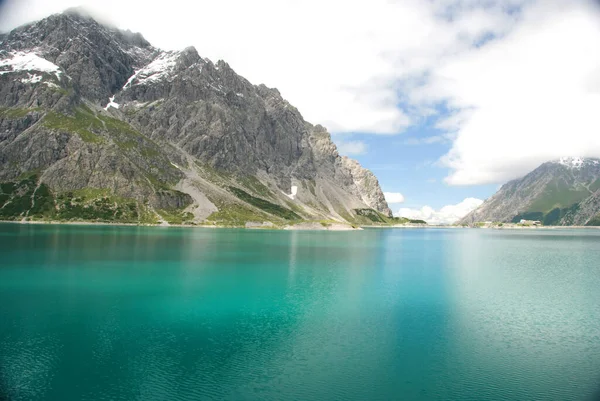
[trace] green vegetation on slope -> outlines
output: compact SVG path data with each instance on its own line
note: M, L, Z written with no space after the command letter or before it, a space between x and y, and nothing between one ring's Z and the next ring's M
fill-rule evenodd
M243 226L248 222L252 221L257 222L269 221L272 220L268 215L255 211L245 206L238 204L217 204L219 210L208 216L207 220L223 226L229 226L238 227Z
M120 148L126 150L135 148L139 149L142 156L152 158L159 155L159 145L136 130L127 123L107 116L99 115L98 118L104 123L104 127L115 143Z
M57 208L55 216L58 220L76 220L111 222L115 222L138 223L140 216L139 206L136 201L130 200L118 200L108 195L96 198L88 198L74 192L68 192L57 196Z
M117 146L127 160L137 166L142 174L154 189L161 189L166 190L176 182L166 182L165 177L178 177L168 170L176 169L170 163L160 152L160 145L142 134L126 122L101 114L95 114L91 109L84 105L80 105L74 112L74 116L48 111L41 122L45 127L77 135L85 142L91 144L100 144L111 143Z
M260 181L255 177L251 175L247 175L249 176L237 177L237 182L256 194L263 197L271 197L274 195L269 188L268 188Z
M17 217L24 217L30 215L35 216L39 216L53 212L54 202L51 192L48 187L43 183L38 186L37 181L37 176L31 175L17 182L7 183L0 184L0 219L10 220Z
M193 214L189 212L185 212L180 209L158 209L156 212L167 222L170 224L191 224L194 218Z
M568 207L583 200L590 195L589 189L582 187L574 190L565 181L556 179L549 183L543 195L541 196L527 208L526 212L540 212L544 214L556 208L563 208Z
M543 225L550 226L558 224L562 218L566 216L570 213L576 212L579 207L579 203L575 203L568 207L562 208L555 208L550 211L546 213L540 212L527 212L516 215L511 221L513 223L519 223L521 219L528 220L534 220L541 221Z
M364 217L372 222L377 223L387 223L386 217L380 213L373 209L369 209L366 208L362 209L354 209L354 213L355 212L357 216L361 216Z
M569 214L572 215L576 213L580 207L580 203L575 203L569 207L560 209L556 208L551 211L545 215L542 221L544 225L556 225L562 219Z
M362 209L355 209L353 210L356 215L354 221L360 224L367 225L373 224L378 225L385 225L414 224L427 224L424 220L409 219L402 217L389 217L373 209L367 208Z
M93 131L99 132L103 127L102 121L98 119L90 112L82 108L75 110L75 116L69 116L51 111L47 113L43 120L43 125L49 128L68 132L75 133L85 142L90 143L100 143L104 142L103 138Z
M8 108L0 107L0 118L15 119L22 118L33 112L41 110L37 108Z
M36 220L69 221L86 221L157 224L156 216L143 204L133 199L123 198L112 194L106 189L85 189L56 194L44 183L38 183L39 177L34 173L16 182L8 182L0 184L0 220L20 220L24 218Z
M228 189L237 197L241 200L251 205L260 209L269 214L282 218L286 220L299 220L302 218L300 216L291 210L263 199L255 197L240 189L235 187L229 187Z
M198 174L202 177L211 182L220 186L222 186L233 181L233 175L225 171L216 169L210 165L206 163L202 163L198 161L195 161L195 166L196 164Z
M356 222L360 224L360 222L352 215L348 211L343 205L337 202L335 201L337 200L333 200L332 199L331 204L335 212L345 220L349 222ZM330 209L325 206L324 210L328 211Z
M66 115L52 111L48 112L44 118L43 125L49 128L77 134L84 142L91 143L104 143L105 139L102 134L108 135L121 150L138 149L142 157L152 158L159 155L159 145L143 135L126 122L104 115L96 115L87 107L82 105L75 110L73 116Z
M567 210L565 209L555 208L549 212L544 215L542 220L541 220L544 225L554 225L559 222L559 221L564 215L563 210Z

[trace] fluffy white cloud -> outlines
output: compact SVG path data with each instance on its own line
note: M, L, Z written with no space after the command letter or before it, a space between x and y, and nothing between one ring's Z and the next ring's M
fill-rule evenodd
M455 205L448 205L443 207L439 210L435 210L429 206L425 206L420 209L402 208L394 215L401 217L424 220L429 224L440 225L446 225L454 223L482 204L482 200L474 198L467 198Z
M387 202L387 203L391 204L398 203L403 203L405 199L403 195L403 194L396 192L384 192L384 196Z
M338 140L337 142L336 140L338 151L340 154L348 156L355 155L360 155L366 153L367 149L367 145L362 141L342 141Z
M600 19L595 9L584 1L540 1L526 8L517 26L503 38L492 41L481 48L474 48L442 62L431 70L431 79L424 85L411 92L414 101L429 104L445 101L456 113L438 125L443 128L456 130L456 138L450 151L441 160L441 164L452 169L445 181L452 185L465 185L503 182L523 175L545 161L569 155L600 156L600 46Z

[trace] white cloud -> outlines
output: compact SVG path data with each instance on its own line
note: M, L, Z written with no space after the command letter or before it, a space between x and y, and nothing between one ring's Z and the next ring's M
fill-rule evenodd
M467 198L455 205L447 205L436 211L432 208L428 206L424 206L420 209L402 208L395 214L396 216L423 220L429 224L438 225L445 225L452 224L456 222L483 203L482 200L474 198Z
M360 155L366 153L367 149L367 145L362 141L342 141L338 140L337 143L338 152L343 155L349 156L354 155Z
M384 196L387 202L387 203L391 204L398 203L403 203L405 199L403 195L401 193L395 192L384 192Z
M457 135L449 152L441 160L441 164L452 169L445 181L452 185L466 185L504 182L523 175L543 162L566 155L600 156L600 46L600 20L596 12L581 1L554 1L536 3L527 9L517 27L501 40L493 41L478 49L472 49L435 66L428 83L412 92L413 100L427 104L443 101L458 112L438 124L443 128L456 130Z

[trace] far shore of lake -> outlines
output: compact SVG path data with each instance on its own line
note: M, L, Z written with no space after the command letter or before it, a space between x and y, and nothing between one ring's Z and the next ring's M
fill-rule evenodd
M452 225L429 225L417 224L395 225L381 225L353 226L349 224L339 223L328 224L324 225L318 222L304 222L286 226L279 227L272 225L259 223L243 226L230 226L210 224L146 224L111 222L81 221L52 221L30 220L0 220L0 223L23 224L56 225L87 225L110 226L153 227L167 228L171 227L182 228L204 228L211 229L230 228L256 230L315 231L360 231L364 229L481 229L504 230L533 230L582 229L600 229L600 226L522 226L512 225L475 227Z

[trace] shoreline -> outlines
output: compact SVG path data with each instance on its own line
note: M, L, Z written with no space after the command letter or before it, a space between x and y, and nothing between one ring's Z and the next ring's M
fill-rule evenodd
M29 220L25 221L19 220L20 221L12 220L0 220L0 223L21 224L28 225L26 224L37 225L88 225L111 226L120 226L143 227L160 227L164 228L173 227L200 228L239 228L237 227L232 227L209 225L194 225L172 224L147 224L131 223L109 222L79 221L43 221Z
M280 227L272 226L229 226L206 224L193 225L187 224L149 224L106 222L82 221L43 221L29 220L25 221L7 220L0 220L0 223L42 225L64 225L115 226L148 227L167 228L171 227L180 228L228 229L263 230L304 231L361 231L365 229L472 229L495 230L559 230L564 229L573 230L578 229L595 230L600 230L600 226L525 226L481 227L430 225L391 225L387 226L379 225L375 225L369 226L365 225L354 228L349 224L340 223L327 226L320 226L320 223L312 222L305 222L287 226Z
M315 222L306 222L280 227L272 225L260 226L230 226L207 224L199 224L195 225L191 224L146 224L132 223L110 222L78 221L51 221L29 220L0 220L0 223L32 225L50 225L101 226L117 226L169 228L188 228L193 229L197 228L204 229L234 229L257 230L296 231L361 231L362 227L353 228L351 225L342 223L323 226L319 223Z

